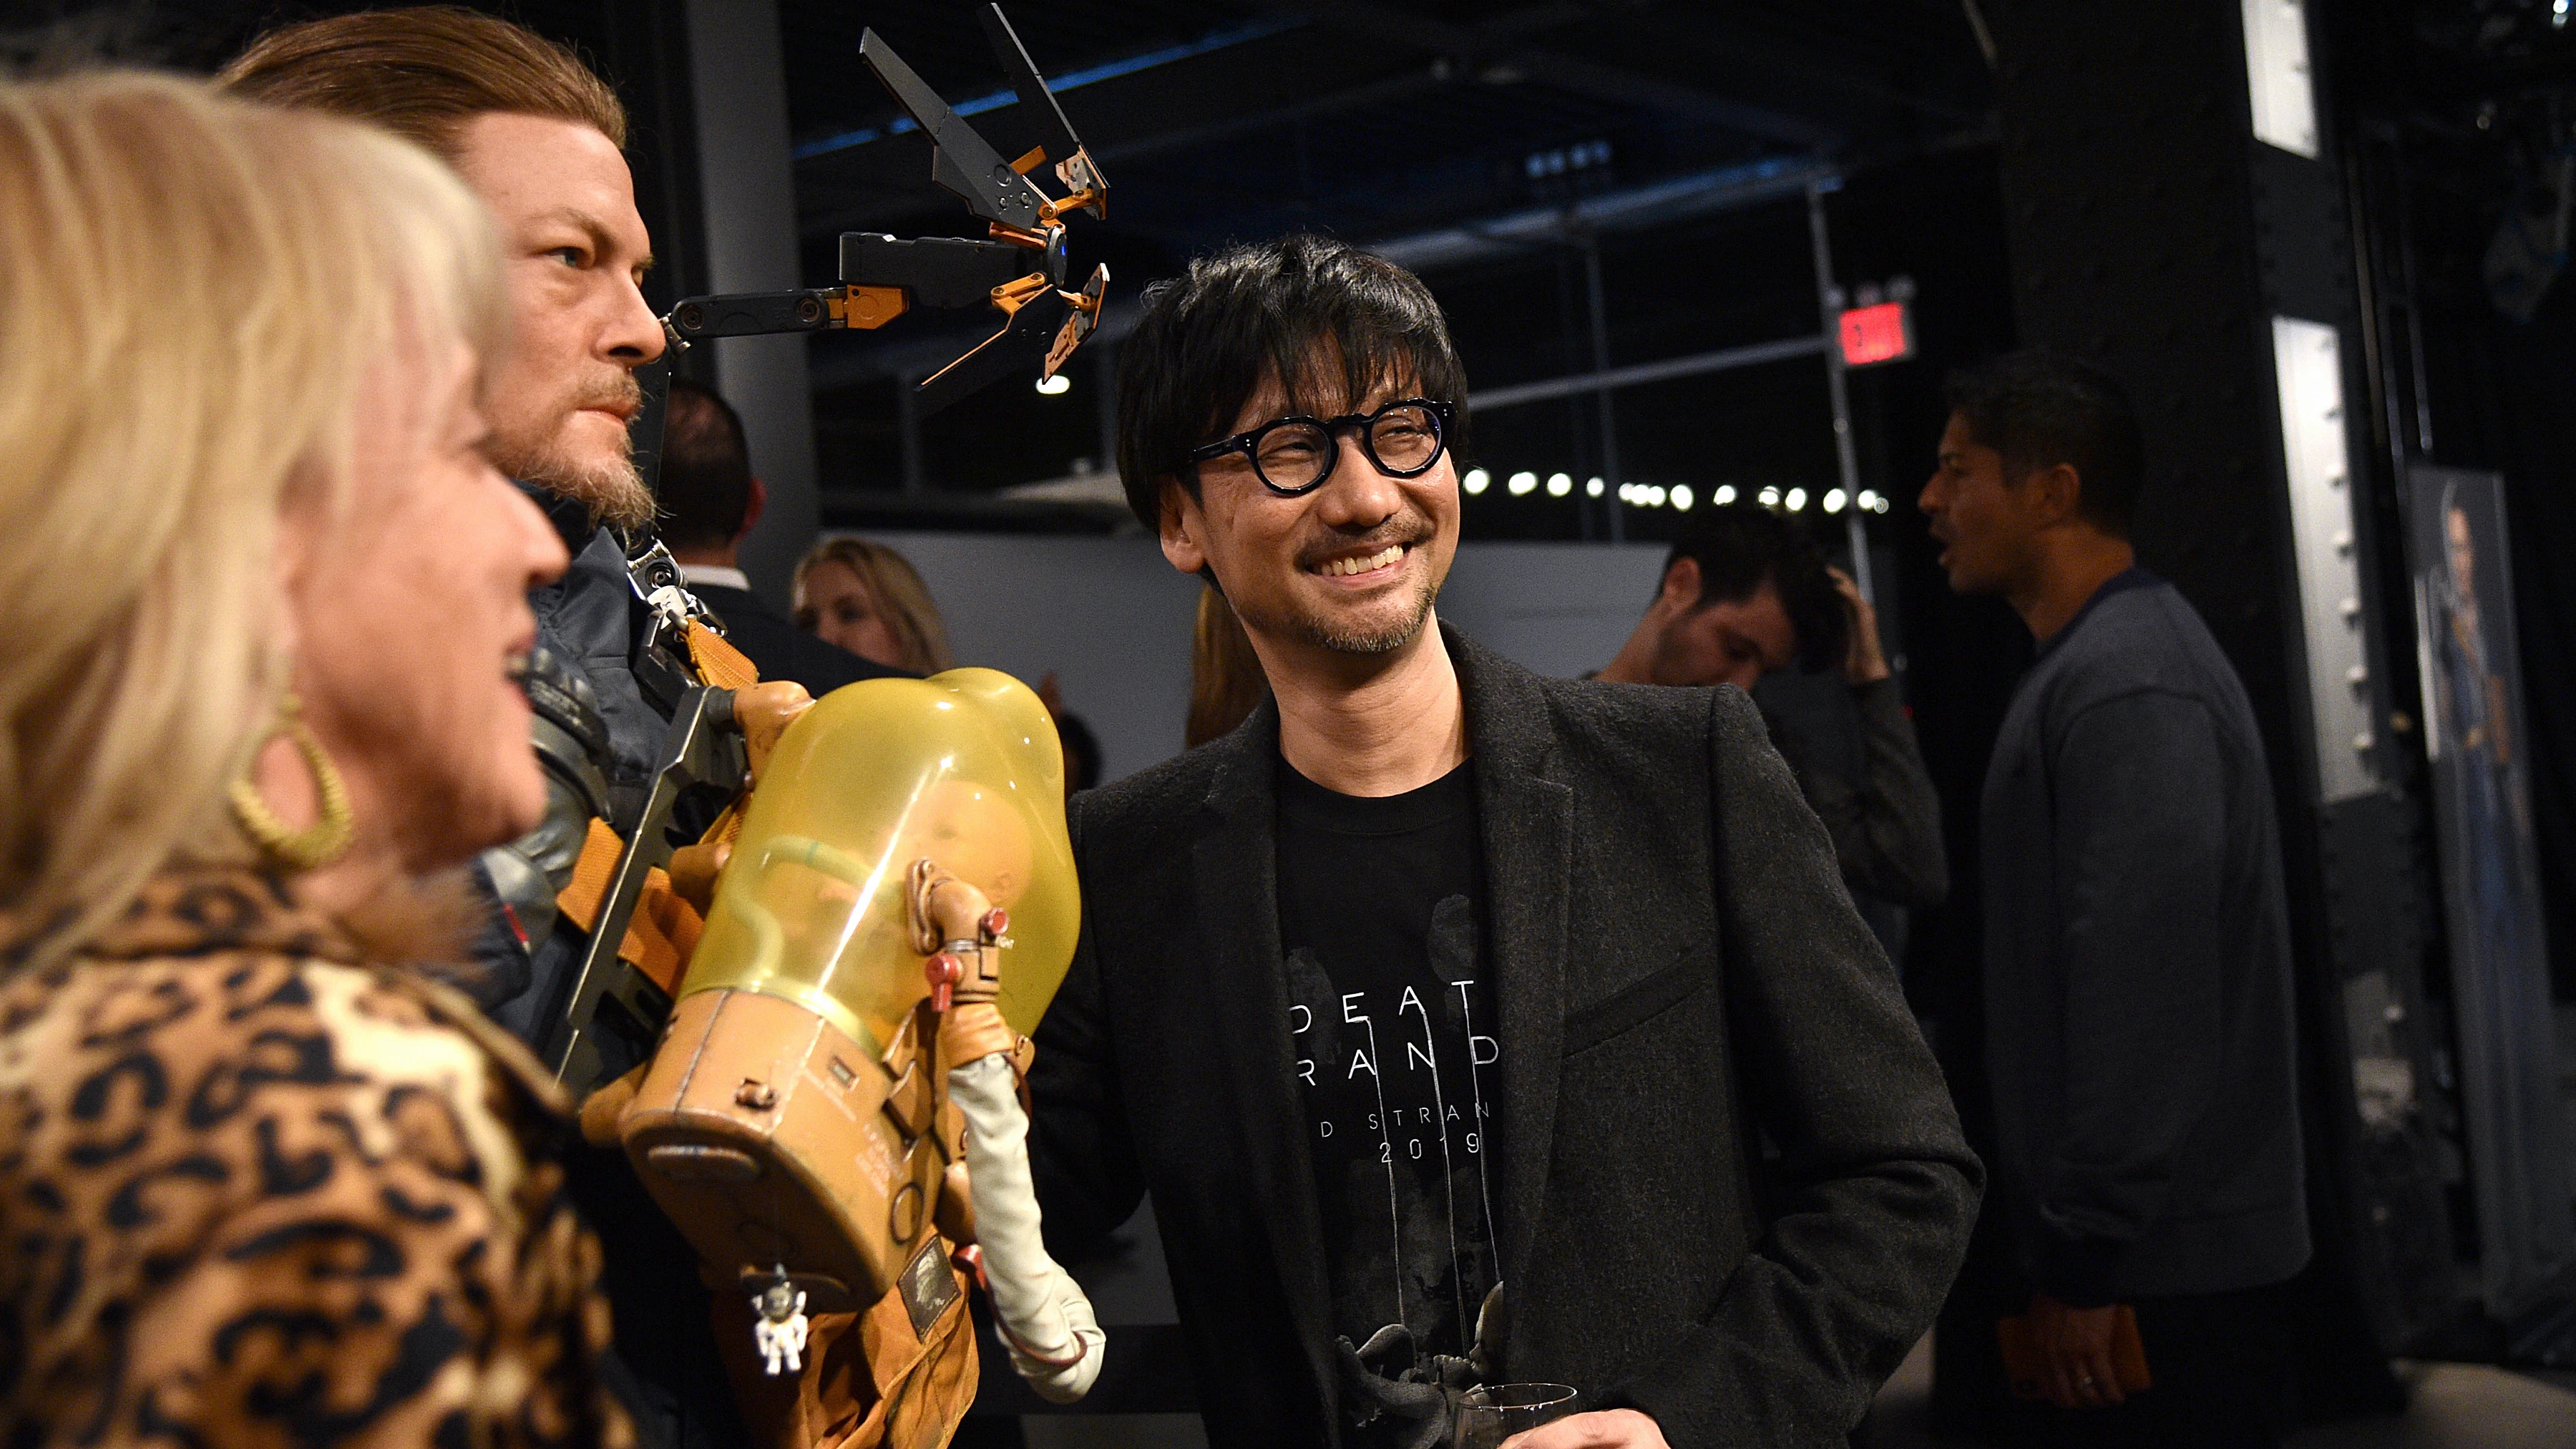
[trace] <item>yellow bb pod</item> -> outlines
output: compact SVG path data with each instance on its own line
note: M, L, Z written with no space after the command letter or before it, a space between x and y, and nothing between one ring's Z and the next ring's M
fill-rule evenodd
M1069 966L1079 927L1079 892L1065 823L1063 765L1055 726L1034 692L994 669L960 668L924 680L872 679L834 690L785 730L763 773L679 994L731 988L787 998L817 1012L877 1054L928 989L907 913L907 880L913 861L926 858L980 889L1009 915L1009 948L1002 953L1001 1015L1021 1034L1033 1032Z

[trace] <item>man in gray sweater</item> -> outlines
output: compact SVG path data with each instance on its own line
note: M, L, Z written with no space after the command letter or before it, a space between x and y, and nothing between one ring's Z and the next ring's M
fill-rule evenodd
M2119 386L2088 366L2024 352L1954 378L1937 470L1920 497L1954 589L2002 595L2026 621L2040 650L2002 725L1982 796L1986 1014L1996 1136L1995 1185L2030 1292L2031 1385L2057 1408L2032 1428L2054 1443L2276 1445L2292 1413L2280 1288L2309 1257L2295 1081L2291 957L2271 786L2254 718L2240 682L2199 616L2172 586L2136 565L2126 532L2143 472L2138 424ZM2153 1388L2124 1394L2118 1369L2125 1307L2132 1308Z

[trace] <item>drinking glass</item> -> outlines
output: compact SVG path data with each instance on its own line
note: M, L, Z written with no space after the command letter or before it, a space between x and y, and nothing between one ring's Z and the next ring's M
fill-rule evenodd
M1568 1385L1545 1383L1484 1385L1466 1392L1453 1424L1449 1449L1496 1449L1514 1435L1570 1413L1576 1390Z

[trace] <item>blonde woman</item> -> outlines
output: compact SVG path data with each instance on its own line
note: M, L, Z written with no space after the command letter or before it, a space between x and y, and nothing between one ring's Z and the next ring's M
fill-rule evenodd
M628 1431L592 1372L608 1325L591 1287L596 1257L544 1152L564 1128L561 1101L524 1052L409 963L451 948L435 874L531 826L544 800L517 673L534 629L523 592L565 565L555 533L484 457L480 388L509 316L490 224L458 180L415 148L345 122L255 109L173 79L102 75L0 87L0 600L12 628L0 675L0 1257L0 1438L12 1444L616 1444Z
M939 612L920 576L900 551L856 536L826 539L807 554L796 570L793 595L797 624L822 639L879 664L924 675L945 671L954 665Z
M1269 695L1268 683L1259 658L1228 601L1213 586L1205 586L1198 602L1192 644L1190 701L1185 726L1185 748L1193 748L1233 732Z

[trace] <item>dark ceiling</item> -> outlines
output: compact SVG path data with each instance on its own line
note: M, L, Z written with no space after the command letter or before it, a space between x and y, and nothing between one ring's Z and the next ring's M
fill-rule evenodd
M1766 156L1883 154L1980 126L1986 108L1984 68L1958 0L1886 0L1870 5L1660 3L1642 0L1502 6L1454 3L1022 4L1013 21L1116 189L1108 231L1178 256L1216 241L1307 226L1372 239ZM818 241L845 229L955 230L956 205L928 184L928 144L918 133L886 134L899 113L857 57L861 18L955 103L1003 90L1004 80L978 32L949 0L852 6L790 0L782 7L802 221ZM974 119L1008 156L1034 140L1010 105Z
M1696 206L1725 203L1728 178L1770 167L1864 167L1988 136L1989 82L1967 0L1587 0L1516 5L1437 0L1018 0L1005 8L1114 188L1106 222L1078 218L1071 237L1076 269L1109 263L1118 299L1214 245L1311 227L1375 245L1590 200L1616 212L1620 198L1647 198L1615 218L1582 224L1603 231L1666 225L1677 216L1652 188L1704 184ZM781 0L780 12L805 278L831 281L843 230L958 236L978 231L959 203L931 183L929 146L858 56L863 29L873 27L1007 157L1035 141L970 11L960 0ZM213 70L265 27L360 6L326 0L0 0L0 58L50 47L198 70ZM485 6L580 47L625 90L646 152L654 148L650 30L674 27L680 0L505 0ZM952 357L974 321L921 318L884 335L819 340L819 388ZM661 235L668 212L654 214L658 244L679 265L665 280L688 286L687 237ZM1403 258L1426 272L1478 258L1453 249ZM1543 252L1562 237L1514 244Z
M1663 232L1730 204L1739 177L1865 168L1989 137L1990 75L1961 0L1882 0L1869 4L1625 0L1521 5L1410 3L1007 4L1024 42L1113 185L1106 223L1077 217L1071 237L1075 267L1111 266L1113 311L1214 245L1310 227L1382 247L1446 230L1486 236L1537 213L1555 231L1502 246L1421 248L1400 258L1431 275L1478 376L1500 383L1587 369L1590 355L1564 289L1568 215L1581 206L1594 218L1575 229ZM961 110L998 98L1007 85L978 28L954 0L903 0L860 8L785 0L788 96L808 276L828 279L842 230L970 235L971 219L930 181L930 150L858 56L863 21ZM1715 289L1672 272L1696 260L1689 245L1612 254L1614 349L1624 362L1814 327L1813 286L1801 283L1804 225L1794 214L1758 228L1779 233L1788 289ZM960 350L963 334L925 318L905 336L829 335L813 349L825 477L886 481L899 470L891 372L926 370ZM1099 447L1088 403L994 396L930 431L932 486L976 488L1053 475ZM1006 157L1036 140L1014 103L968 115ZM1702 191L1675 204L1621 205L1697 185Z

